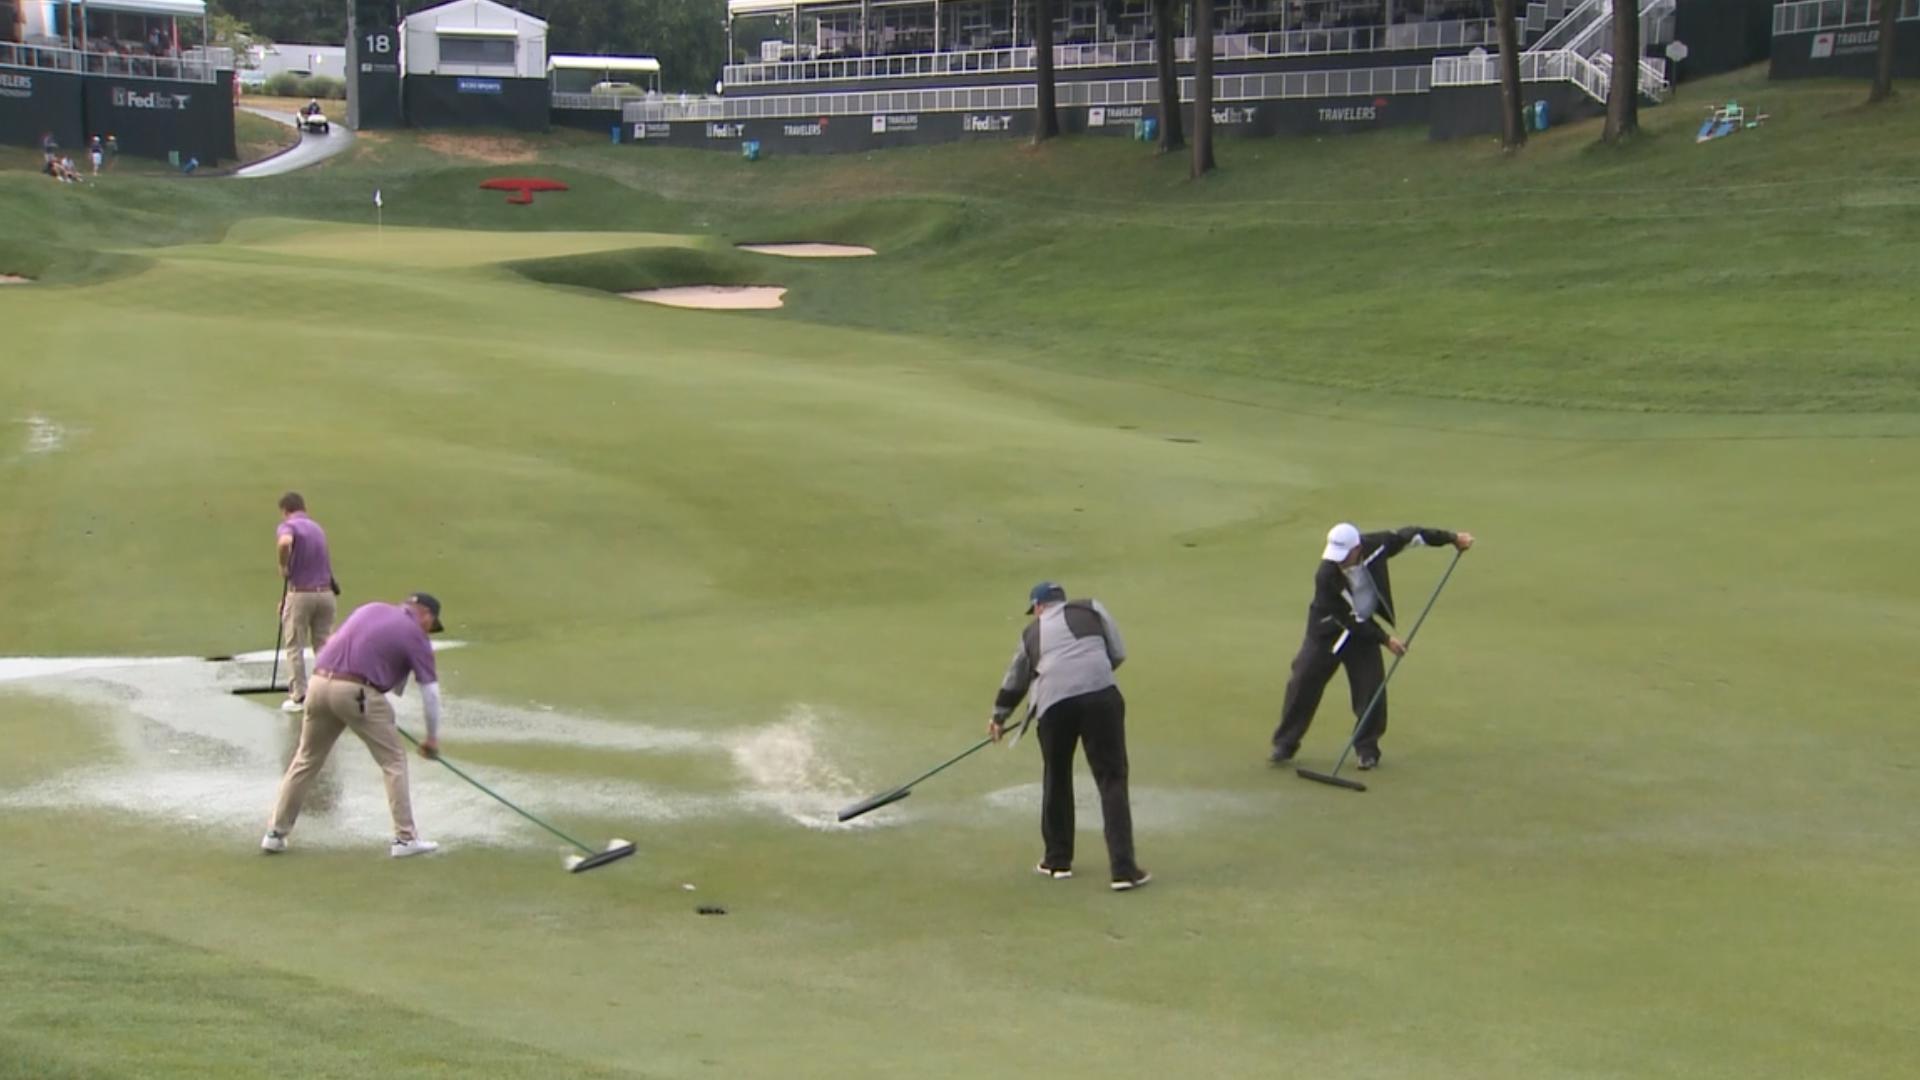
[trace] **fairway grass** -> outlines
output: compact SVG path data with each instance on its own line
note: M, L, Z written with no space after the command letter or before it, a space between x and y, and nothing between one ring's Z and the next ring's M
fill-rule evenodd
M63 674L0 666L0 1078L274 1076L1313 1076L1367 1078L1898 1078L1912 1071L1920 951L1907 930L1920 880L1920 736L1908 720L1920 587L1899 540L1919 530L1920 386L1911 357L1920 150L1826 86L1779 90L1738 75L1716 97L1768 94L1769 126L1705 148L1679 141L1685 109L1649 111L1650 136L1616 159L1554 131L1515 161L1401 137L1221 145L1228 172L1196 190L1118 140L747 163L554 138L541 168L573 188L515 208L476 188L487 171L394 135L307 174L247 185L153 180L54 194L0 174L0 269L41 279L0 293L0 657L107 657ZM225 694L266 667L193 660L272 644L274 499L297 488L329 531L346 606L431 589L464 647L442 656L451 760L589 845L632 838L637 858L568 876L560 843L427 761L413 761L416 813L441 855L387 859L377 769L349 739L285 857L256 852L294 723L265 699ZM1037 878L1038 752L987 750L847 828L832 810L913 776L979 739L1032 582L1046 577L1108 604L1126 635L1132 781L1147 890L1112 895L1085 772L1074 880ZM1301 782L1264 759L1325 530L1337 520L1471 529L1478 536L1394 682L1384 764L1361 795ZM792 291L782 312L672 311L613 295L698 275L724 285L776 274ZM870 259L773 260L730 245L782 240L870 244ZM1332 685L1301 762L1326 768L1352 722ZM1414 550L1395 563L1401 609L1423 602L1449 556Z

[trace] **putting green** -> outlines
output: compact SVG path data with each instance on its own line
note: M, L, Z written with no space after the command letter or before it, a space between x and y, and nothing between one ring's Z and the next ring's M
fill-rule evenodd
M386 190L414 219L385 229L283 220L295 195L345 221L374 174L351 161L283 187L131 186L112 204L43 201L36 249L67 283L0 293L14 345L0 364L0 656L202 656L271 644L273 500L299 488L329 531L348 605L430 588L447 603L447 753L579 838L636 840L637 858L571 877L556 842L427 763L415 761L415 811L443 855L387 860L375 770L349 741L285 858L255 852L292 721L224 688L267 672L187 661L0 681L0 982L0 1076L493 1076L1270 1075L1455 1078L1904 1076L1911 1052L1920 744L1903 708L1920 631L1920 583L1898 541L1920 527L1910 486L1920 462L1911 371L1863 360L1841 388L1818 356L1796 369L1772 351L1755 381L1660 412L1499 403L1504 346L1453 372L1438 396L1295 381L1213 360L1196 315L1218 270L1146 219L1283 213L1232 204L1247 187L1414 153L1435 155L1426 193L1466 232L1500 228L1508 204L1462 196L1486 155L1378 142L1297 145L1200 193L1144 191L1111 234L1022 249L1021 234L1067 199L1018 168L1087 188L1134 149L1085 141L1046 158L986 146L860 162L778 163L744 181L713 160L555 142L573 191L537 205L555 232L469 230L470 172L425 161ZM978 738L1034 579L1103 598L1122 624L1139 852L1156 883L1128 897L1107 892L1096 810L1084 809L1075 880L1037 879L1037 751L983 752L853 829L828 827L832 809L919 772ZM1300 782L1263 761L1323 534L1339 519L1473 529L1479 536L1395 682L1385 765L1362 796ZM776 267L799 302L779 314L680 312L526 280L500 262L583 256L596 268L749 237L873 241L877 259ZM1795 234L1796 187L1733 231L1697 222L1761 283L1717 300L1713 327L1751 326L1667 343L1727 371L1797 300L1791 261L1911 255L1915 219L1861 206L1816 241ZM1290 271L1396 288L1459 263L1452 244L1327 215L1347 243L1292 249ZM1621 334L1649 292L1639 253L1596 222L1538 241L1520 276L1587 251L1586 317ZM1094 297L1101 275L1157 258L1164 275L1131 306L1181 314L1184 351ZM1571 189L1600 167L1549 139L1520 167ZM1401 607L1424 601L1447 556L1413 551L1395 569ZM1356 314L1332 289L1302 289L1288 319L1323 327ZM1350 721L1333 686L1304 757L1330 763ZM1640 168L1685 177L1703 152L1654 133ZM1785 99L1780 132L1879 123ZM1587 407L1645 389L1576 371L1568 394ZM1285 372L1333 362L1276 330L1269 344ZM1896 335L1903 278L1860 280ZM89 278L80 249L137 253L140 265ZM1282 319L1241 294L1222 317L1236 330ZM963 283L1030 296L1000 322ZM950 198L894 197L925 170L950 175ZM1004 223L971 184L999 169ZM1213 240L1235 266L1283 256ZM1515 396L1532 398L1544 375L1514 367ZM1879 358L1880 331L1835 350ZM1050 287L1090 305L1046 312ZM1475 333L1428 310L1432 334Z
M226 242L281 259L347 261L355 265L445 269L645 247L687 247L699 243L696 237L666 234L587 232L489 232L397 226L392 229L275 219L240 222L229 234Z

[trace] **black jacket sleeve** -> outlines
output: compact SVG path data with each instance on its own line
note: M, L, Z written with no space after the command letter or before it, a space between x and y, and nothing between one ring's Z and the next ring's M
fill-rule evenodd
M1449 530L1416 526L1410 526L1395 530L1366 533L1361 537L1362 549L1370 552L1377 548L1384 548L1384 557L1393 558L1408 548L1421 546L1436 547L1448 546L1454 543L1456 534Z

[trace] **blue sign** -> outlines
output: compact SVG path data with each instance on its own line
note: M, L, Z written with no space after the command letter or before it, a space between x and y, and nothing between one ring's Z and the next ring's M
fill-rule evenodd
M463 94L487 94L498 95L503 93L502 82L497 79L459 78L456 84L457 92Z

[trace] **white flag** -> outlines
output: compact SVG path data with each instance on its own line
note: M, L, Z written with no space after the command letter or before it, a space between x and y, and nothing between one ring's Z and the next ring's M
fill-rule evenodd
M373 202L377 209L383 207L382 195L380 189L376 188L373 197Z

